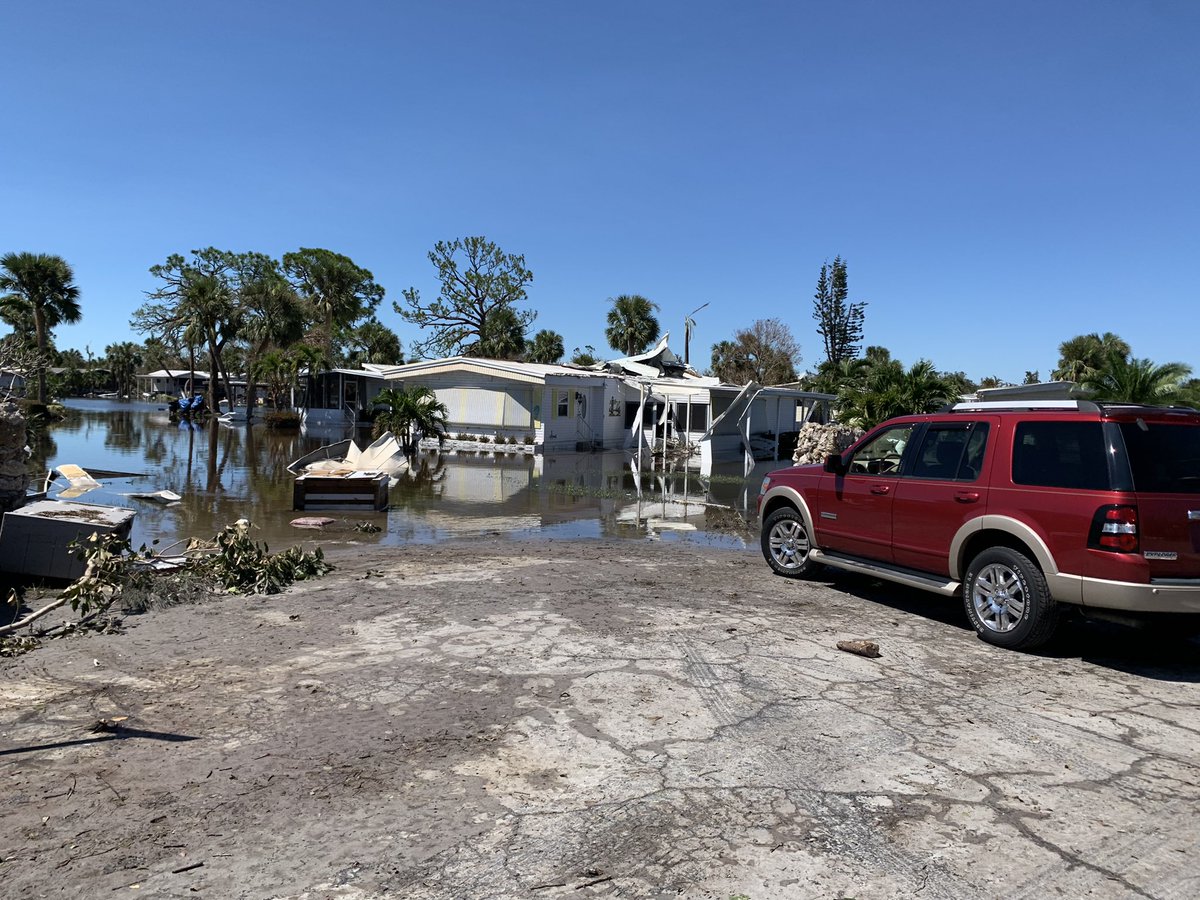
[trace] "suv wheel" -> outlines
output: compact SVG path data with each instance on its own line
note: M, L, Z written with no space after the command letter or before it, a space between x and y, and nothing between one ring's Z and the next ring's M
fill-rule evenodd
M1006 547L994 547L981 553L973 559L968 569L964 586L964 604L968 618L980 637L989 643L1012 649L1032 649L1045 643L1051 636L1057 624L1059 608L1050 594L1043 573L1025 554Z
M787 577L798 578L811 576L818 566L810 557L811 540L802 517L794 508L784 507L770 514L764 522L761 537L761 547L763 554L770 566L776 573Z

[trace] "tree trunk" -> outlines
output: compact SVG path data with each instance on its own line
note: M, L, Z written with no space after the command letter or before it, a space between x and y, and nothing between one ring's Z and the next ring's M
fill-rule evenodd
M38 404L43 408L47 405L46 364L47 337L44 311L36 302L33 306L33 313L35 329L35 338L39 354L43 358L38 361L37 377L38 385Z

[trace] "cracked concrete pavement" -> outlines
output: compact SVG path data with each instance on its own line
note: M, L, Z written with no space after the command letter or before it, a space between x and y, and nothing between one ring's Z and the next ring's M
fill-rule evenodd
M124 634L71 637L0 665L1 896L19 898L117 896L279 898L462 898L647 897L747 898L1199 897L1200 657L1196 641L1154 637L1115 627L1076 626L1043 656L999 651L978 641L955 603L859 579L804 583L773 577L755 550L724 550L683 542L511 542L500 539L331 554L338 571L270 598L232 597L130 617ZM884 655L872 660L842 652L834 644L850 637L876 640ZM91 734L96 718L129 715L116 734Z

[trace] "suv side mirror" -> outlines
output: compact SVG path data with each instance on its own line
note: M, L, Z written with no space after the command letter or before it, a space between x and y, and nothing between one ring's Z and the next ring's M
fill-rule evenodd
M824 471L836 475L844 475L847 471L841 454L830 454L825 459L823 467Z

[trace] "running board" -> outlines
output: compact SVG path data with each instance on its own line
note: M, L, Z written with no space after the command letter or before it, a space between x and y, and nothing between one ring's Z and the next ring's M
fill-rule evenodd
M814 547L809 554L811 560L830 567L875 577L951 597L956 595L961 585L958 581L929 575L912 570L830 553Z

